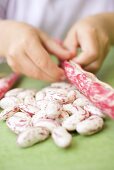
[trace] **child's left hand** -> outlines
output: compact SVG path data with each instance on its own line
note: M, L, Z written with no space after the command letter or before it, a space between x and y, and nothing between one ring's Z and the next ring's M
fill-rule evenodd
M100 68L109 50L110 45L109 40L109 38L104 26L105 23L98 20L97 21L97 17L93 16L91 16L76 23L70 30L67 35L65 39L64 44L66 47L67 48L71 50L69 51L72 51L74 57L73 60L74 61L82 66L85 70L90 71L94 73ZM82 52L77 56L77 49L80 48Z

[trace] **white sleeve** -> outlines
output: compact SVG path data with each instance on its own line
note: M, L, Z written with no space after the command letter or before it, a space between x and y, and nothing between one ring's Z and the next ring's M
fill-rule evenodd
M0 19L5 19L6 17L6 13L8 2L10 0L0 0Z

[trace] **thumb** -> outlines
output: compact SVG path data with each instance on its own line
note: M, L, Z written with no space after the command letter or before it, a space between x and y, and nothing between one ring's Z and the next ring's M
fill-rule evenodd
M71 31L70 29L70 31L67 35L64 41L64 45L72 54L72 58L74 58L77 54L78 43L76 31L72 29Z

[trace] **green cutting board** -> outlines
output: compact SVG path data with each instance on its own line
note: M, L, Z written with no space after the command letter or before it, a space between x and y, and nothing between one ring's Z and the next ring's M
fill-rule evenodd
M71 147L67 149L61 149L56 146L50 138L44 142L37 144L32 147L25 149L19 148L16 143L16 137L6 126L5 122L0 122L0 170L114 170L114 121L108 118L105 122L105 127L100 133L87 137L82 136L76 133L73 133L73 139ZM108 83L114 87L114 49L112 49L110 53L106 59L98 75L99 79L103 81ZM23 77L20 82L15 87L21 87L41 89L43 87L48 85L48 83L43 82L25 77ZM5 72L9 73L11 71L5 63L0 66L0 72Z

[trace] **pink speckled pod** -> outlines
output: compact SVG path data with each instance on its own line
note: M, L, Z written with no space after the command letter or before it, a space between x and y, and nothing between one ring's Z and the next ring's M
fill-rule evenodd
M114 89L110 86L105 83L102 82L97 79L97 77L91 73L85 71L78 65L73 62L70 61L70 62L65 61L63 64L63 65L66 75L72 84L74 84L79 91L85 95L88 99L105 113L114 119Z
M14 73L6 77L0 79L0 100L2 98L9 89L11 89L12 86L16 83L20 76L17 74Z

